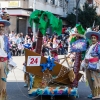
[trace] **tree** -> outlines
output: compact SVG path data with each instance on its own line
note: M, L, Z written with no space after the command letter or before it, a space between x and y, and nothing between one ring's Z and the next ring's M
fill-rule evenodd
M37 53L41 54L42 44L43 39L43 35L46 35L46 32L47 28L51 26L54 33L55 31L59 36L61 34L62 30L62 20L57 18L58 17L55 17L52 13L47 11L35 10L35 11L31 13L29 20L31 27L33 26L33 20L37 25L38 23L38 27L39 29L37 37L39 38L37 38L36 47L36 53Z
M79 16L79 22L81 22L81 23L85 29L87 27L92 27L94 22L95 21L97 17L96 8L95 6L89 6L89 4L85 3L83 7L83 11L81 10L80 9Z
M88 27L92 27L94 22L95 21L99 20L97 16L96 9L96 7L94 6L89 6L89 4L85 3L83 7L83 10L79 9L78 10L78 19L80 20L78 20L82 25L84 28ZM75 14L69 14L66 19L67 23L73 27L74 25L75 27L75 18L76 20Z
M100 16L97 16L95 22L95 24L100 26Z
M69 26L74 27L76 23L76 15L72 13L70 15L69 13L66 19L67 22Z

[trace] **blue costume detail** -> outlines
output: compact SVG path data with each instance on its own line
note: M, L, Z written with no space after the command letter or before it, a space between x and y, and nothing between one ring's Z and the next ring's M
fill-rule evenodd
M9 48L10 44L9 46L9 41L7 36L4 35L4 49L7 54L8 61L11 57L11 54ZM9 69L8 71L5 64L4 68L5 66L4 71L5 75L6 73L6 77L7 77L7 76L9 72ZM6 79L5 77L0 78L2 79L2 81L6 82Z
M23 45L25 47L23 48L30 49L31 48L31 44L28 43Z
M78 40L77 40L71 44L71 52L81 52L86 51L87 47L87 41L84 39L80 39Z
M30 89L32 89L34 78L31 73L30 75L29 73L30 83Z
M69 94L68 91L68 87L66 87L61 90L60 91L60 87L58 87L54 89L51 91L49 87L47 87L43 89L38 88L37 90L33 90L29 95L30 96L45 95L51 95L49 96L59 95L67 95L68 97L68 95L76 97L80 96L78 94L78 89L77 88L73 88ZM52 92L53 92L53 93L52 94Z
M47 62L39 65L42 66L42 72L44 72L47 68L51 71L52 71L54 66L55 66L57 65L53 62L55 61L54 58L50 59L50 55L47 59Z
M7 58L10 59L11 57L11 53L9 49L10 44L9 43L8 37L4 35L4 50L5 50L7 54Z
M0 78L5 82L6 82L6 78Z

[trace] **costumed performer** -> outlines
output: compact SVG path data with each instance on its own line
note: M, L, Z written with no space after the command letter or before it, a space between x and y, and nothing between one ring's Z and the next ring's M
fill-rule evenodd
M14 65L15 68L16 66L16 64L12 61L9 48L9 41L7 36L5 32L5 28L9 26L10 24L9 20L8 22L9 18L9 14L5 13L7 12L2 12L1 10L0 15L0 100L7 100L6 85L6 81L7 75L10 69L11 71Z
M86 70L86 77L88 81L91 91L92 94L88 95L88 98L97 99L99 98L100 100L100 41L99 43L100 39L100 33L95 31L91 31L86 33L86 38L91 39L92 44L91 45L87 51L84 59L81 64L81 67L84 71L84 67Z
M24 62L23 65L24 78L24 83L25 81L24 87L28 87L28 91L29 90L33 87L31 86L30 85L32 79L33 81L33 75L27 72L26 69L26 62ZM24 49L28 49L32 51L33 51L33 46L32 46L28 43L23 45L24 47ZM34 49L35 49L35 48L34 47Z
M85 30L83 28L81 24L76 24L76 25L70 32L70 42L69 40L70 45L69 43L70 51L69 49L70 53L68 54L69 58L71 56L73 63L73 69L75 74L75 78L71 85L71 87L78 87L79 76L80 66L81 63L79 63L83 60L81 59L84 58L84 55L86 51L87 47L87 42L84 37Z

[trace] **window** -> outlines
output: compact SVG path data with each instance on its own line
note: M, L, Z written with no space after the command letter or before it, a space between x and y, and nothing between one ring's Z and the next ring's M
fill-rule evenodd
M54 5L55 5L55 0L51 0L51 4Z
M59 0L59 6L62 7L63 7L63 0Z
M44 2L48 2L48 0L44 0Z

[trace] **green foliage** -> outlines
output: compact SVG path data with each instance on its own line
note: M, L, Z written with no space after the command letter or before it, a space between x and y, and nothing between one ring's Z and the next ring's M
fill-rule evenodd
M96 11L96 7L94 6L90 6L86 3L85 2L83 9L84 10L78 9L78 20L82 25L84 28L88 27L92 27L93 26L93 22L96 21L96 23L99 23L100 25L100 17L98 17ZM66 19L67 23L73 27L74 25L75 27L75 22L76 18L75 14L69 14ZM98 20L99 22L97 22Z
M66 19L66 20L69 26L70 25L72 27L74 27L76 23L76 15L72 13L70 15L69 13Z
M95 21L97 22L95 24L100 26L100 16L97 16Z
M86 2L83 8L83 12L82 9L79 13L79 23L80 21L83 26L83 27L87 28L85 27L92 27L93 26L93 22L94 22L97 16L96 9L96 7L92 6L90 7Z
M31 13L29 20L31 27L33 26L33 21L37 24L39 24L39 27L38 27L40 31L43 35L46 35L46 32L47 28L51 26L53 31L57 33L59 36L61 34L62 30L62 20L57 18L57 17L54 16L51 12L45 11L35 10L35 11Z

